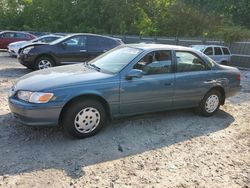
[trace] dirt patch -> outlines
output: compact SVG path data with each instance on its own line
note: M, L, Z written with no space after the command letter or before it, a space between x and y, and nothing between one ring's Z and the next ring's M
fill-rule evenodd
M197 116L190 110L181 110L123 119L114 121L96 136L82 140L69 139L63 135L61 128L35 128L22 126L13 119L8 108L7 99L8 90L17 78L31 71L26 69L17 62L15 58L8 57L7 53L0 52L0 183L0 187L133 187L245 187L250 186L250 79L250 71L242 71L242 92L226 101L226 103L214 117L206 118Z

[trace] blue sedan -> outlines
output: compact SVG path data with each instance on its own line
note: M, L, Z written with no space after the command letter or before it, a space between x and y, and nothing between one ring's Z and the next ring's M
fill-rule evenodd
M119 117L174 109L187 108L196 108L197 112L204 116L211 116L217 112L220 106L224 104L226 98L235 95L240 89L240 73L238 69L227 66L219 65L202 53L190 48L170 45L150 44L133 44L131 45L122 45L100 56L89 62L80 64L51 68L31 73L24 76L11 88L9 95L9 106L14 115L21 123L34 126L62 125L67 132L76 137L81 138L91 136L98 132L108 121L107 120Z

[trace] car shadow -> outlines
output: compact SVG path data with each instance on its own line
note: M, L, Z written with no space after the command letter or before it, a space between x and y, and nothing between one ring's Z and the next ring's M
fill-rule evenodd
M8 79L10 78L14 79L22 76L28 73L32 72L32 70L25 68L2 68L4 69L0 69L0 78Z
M234 121L234 117L224 111L219 111L215 116L208 118L201 117L193 114L192 110L179 110L167 112L150 114L117 120L113 121L98 134L92 137L80 140L74 139L66 136L62 133L62 129L58 127L50 128L37 128L24 126L16 122L10 113L6 114L0 116L0 175L14 175L26 172L40 171L46 169L57 169L65 171L70 178L78 178L84 175L83 168L87 166L123 158L128 156L140 154L145 152L162 148L168 147L174 144L202 136L207 136L215 132L225 129Z

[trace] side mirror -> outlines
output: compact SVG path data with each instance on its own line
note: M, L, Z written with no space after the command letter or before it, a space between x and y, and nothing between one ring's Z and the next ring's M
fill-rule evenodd
M141 78L143 75L144 74L142 70L137 69L133 69L129 71L126 77L127 80L131 80L133 78Z
M66 48L67 47L67 43L64 43L64 42L60 44L61 47Z

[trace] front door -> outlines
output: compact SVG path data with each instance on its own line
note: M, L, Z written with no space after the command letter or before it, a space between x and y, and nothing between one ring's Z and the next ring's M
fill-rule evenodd
M60 44L57 47L57 54L56 54L62 64L67 64L81 62L85 62L87 59L87 51L86 36L74 36L64 41Z
M148 112L158 111L170 108L172 108L173 96L174 79L174 75L172 67L172 56L171 51L164 50L158 51L151 52L142 58L139 62L134 65L133 69L139 69L144 72L144 76L138 78L126 79L126 77L122 78L120 89L120 113L124 115L130 115Z

